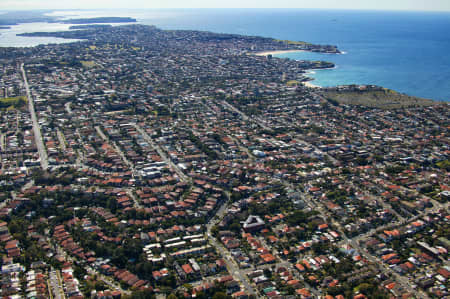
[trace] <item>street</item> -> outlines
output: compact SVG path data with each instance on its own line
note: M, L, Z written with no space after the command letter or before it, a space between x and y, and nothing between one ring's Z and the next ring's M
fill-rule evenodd
M46 149L44 145L39 124L37 118L34 106L34 100L29 88L26 74L23 62L21 65L21 69L26 90L28 100L29 108L33 125L33 129L35 140L36 145L39 153L41 166L43 170L48 170L48 157Z
M160 146L156 144L150 136L137 124L133 125L136 129L143 137L157 152L164 161L176 172L179 177L181 181L186 182L190 181L191 179L181 171L181 169L167 157L166 153L162 150Z
M107 137L99 126L95 126L95 128L100 137L109 144L112 145L115 150L119 155L124 163L128 166L130 167L134 174L134 165L130 162L128 160L122 150L118 147L116 143L112 141Z
M207 236L211 244L218 250L220 254L223 258L231 275L240 282L243 286L246 292L251 295L257 295L257 293L251 285L246 275L245 271L241 270L234 260L230 259L231 254L215 237L211 235L211 231L212 227L218 223L224 216L227 210L227 205L230 199L230 195L227 191L227 200L217 211L215 216L211 218L207 225Z

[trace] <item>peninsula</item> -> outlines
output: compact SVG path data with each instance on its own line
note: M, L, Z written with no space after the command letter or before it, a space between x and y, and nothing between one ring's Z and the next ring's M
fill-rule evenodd
M99 29L111 27L113 26L109 24L89 24L87 25L78 25L70 26L69 28L70 30L85 29Z
M95 18L81 18L75 19L61 20L53 21L55 22L67 24L86 24L107 23L133 23L137 22L136 19L127 17L97 17Z
M44 13L39 11L7 11L7 12L0 14L0 24L1 26L5 25L9 27L9 25L16 25L24 23L43 22L52 22L57 18L44 15Z
M85 18L79 18L63 20L57 17L45 15L45 11L11 11L0 15L0 25L16 25L24 23L46 22L51 23L78 24L120 23L134 23L138 21L134 18L126 17L107 17Z
M216 42L220 44L227 45L233 42L239 43L243 43L243 46L236 46L230 47L242 52L246 52L261 55L265 53L273 53L273 51L310 51L326 53L340 53L337 47L332 45L319 45L303 42L295 42L283 41L270 38L232 34L224 34L208 32L187 30L182 30L176 31L172 30L168 31L159 29L154 26L140 25L130 25L100 30L108 28L104 26L92 26L74 27L77 29L83 29L85 30L54 32L38 32L18 34L22 36L47 37L56 37L72 39L84 39L91 40L95 39L116 41L113 36L106 36L109 34L115 34L122 35L126 32L130 32L134 36L138 36L144 38L146 42L153 40L167 39L171 42L171 38L175 36L180 39L192 40L200 42ZM89 19L91 23L100 23L95 21L101 18ZM152 33L156 34L154 37L148 36ZM75 22L70 20L66 22Z

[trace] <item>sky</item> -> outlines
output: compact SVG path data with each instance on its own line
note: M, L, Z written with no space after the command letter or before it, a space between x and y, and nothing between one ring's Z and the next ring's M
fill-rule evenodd
M93 9L98 8L102 9L109 8L310 8L333 9L365 9L388 10L408 10L431 11L450 11L450 0L225 0L123 0L0 0L0 10L18 10L41 9Z

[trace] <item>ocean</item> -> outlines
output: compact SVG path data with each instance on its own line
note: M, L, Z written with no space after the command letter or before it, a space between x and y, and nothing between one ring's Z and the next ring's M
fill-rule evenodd
M69 17L120 16L136 17L139 23L155 25L163 29L186 29L262 36L323 44L337 45L345 54L337 55L302 52L277 55L284 58L308 60L326 60L336 64L336 68L327 70L315 70L310 73L310 77L314 78L313 84L321 86L332 86L346 84L373 84L383 86L410 95L450 102L450 12L441 13L437 12L371 11L294 9L171 9L169 10L142 10L68 11L54 12L53 15L63 15ZM13 37L1 38L9 30L0 30L0 46L16 45ZM45 41L30 41L28 45L32 46L38 43L45 43ZM30 23L25 30L33 31ZM22 36L20 46L26 45ZM41 26L34 31L43 31ZM61 42L52 38L51 42ZM59 24L48 24L53 27Z

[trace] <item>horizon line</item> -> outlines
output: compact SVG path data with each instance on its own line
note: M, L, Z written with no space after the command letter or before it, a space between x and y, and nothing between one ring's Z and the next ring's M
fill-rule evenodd
M426 12L445 13L449 13L450 10L431 10L409 9L392 9L382 8L378 9L372 8L323 8L301 7L139 7L135 8L119 7L113 8L26 8L4 9L0 8L0 12L9 12L32 11L78 11L101 10L107 11L120 10L166 10L175 10L179 9L186 10L206 10L210 9L225 10L233 10L237 9L246 10L286 10L290 9L301 10L322 10L345 11L368 11L391 12Z

